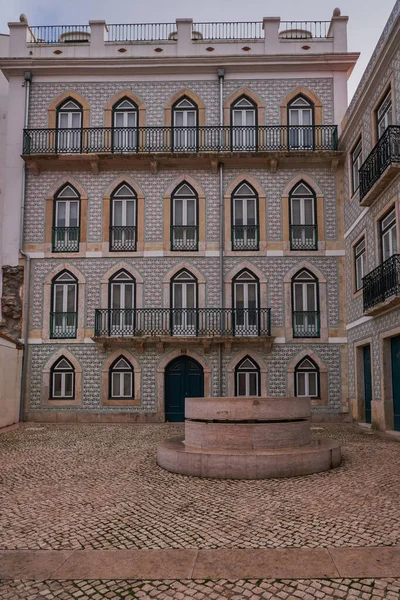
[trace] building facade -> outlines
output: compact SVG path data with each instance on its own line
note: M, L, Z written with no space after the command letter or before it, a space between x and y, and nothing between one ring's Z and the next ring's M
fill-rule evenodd
M75 27L30 27L25 20L10 24L9 58L1 58L0 66L9 82L5 210L10 214L2 241L8 264L25 268L24 342L26 351L25 419L53 421L117 421L150 422L183 420L185 396L311 395L315 419L345 419L348 414L344 224L344 153L338 149L338 128L347 107L347 81L358 55L347 52L346 20L337 9L330 22L292 23L273 18L248 24L194 23L187 19L160 25L111 25L98 21ZM18 219L23 210L23 261L19 254Z
M349 363L349 394L353 418L381 429L400 430L400 263L399 251L400 245L399 179L400 147L400 2L397 1L344 119L340 147L346 154L344 181L345 203L346 287L347 328Z

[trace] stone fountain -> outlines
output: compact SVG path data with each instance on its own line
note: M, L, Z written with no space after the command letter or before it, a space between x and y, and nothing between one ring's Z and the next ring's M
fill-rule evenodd
M172 438L160 444L157 451L157 463L163 468L169 471L181 474L208 478L255 479L298 476L321 472L338 466L341 461L340 443L330 438L313 439L311 435L311 399L304 397L277 397L273 398L253 397L210 397L208 398L186 398L185 409L185 438Z

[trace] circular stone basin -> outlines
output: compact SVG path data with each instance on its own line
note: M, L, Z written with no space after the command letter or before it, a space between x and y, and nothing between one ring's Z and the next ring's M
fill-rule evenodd
M311 400L307 397L273 397L269 398L255 397L208 397L206 398L186 398L185 403L185 418L188 420L211 421L291 421L301 419L309 419L311 415Z

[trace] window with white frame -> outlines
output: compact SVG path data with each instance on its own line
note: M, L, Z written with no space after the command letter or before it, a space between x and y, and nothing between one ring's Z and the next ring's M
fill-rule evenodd
M50 386L50 399L74 399L74 381L75 373L74 368L70 362L63 356L52 366L50 377L51 377Z
M378 138L379 139L386 130L388 126L392 125L392 102L391 89L389 89L387 93L381 102L376 111L376 119Z
M248 356L247 356L241 360L236 367L235 372L235 384L236 396L260 396L260 369L256 362Z
M292 149L312 148L314 139L313 130L313 105L308 99L300 95L291 102L288 106L289 140L289 148Z
M73 186L67 184L58 191L54 197L54 222L52 248L53 252L79 252L80 230L79 226L80 222L80 196Z
M366 264L366 255L365 238L362 238L354 247L354 253L355 275L355 291L360 290L363 286L363 278L365 274Z
M174 151L197 151L197 115L198 109L195 103L194 103L186 97L182 97L179 101L175 103L172 110L173 122L173 147Z
M109 288L111 327L110 333L113 335L122 335L133 334L135 325L135 278L126 271L122 269L110 278L109 283Z
M57 152L72 153L81 152L82 132L82 106L74 100L68 99L57 108Z
M380 221L381 252L382 256L382 262L383 262L392 256L397 253L397 229L395 207Z
M110 399L132 399L134 396L134 374L133 367L125 357L121 356L112 363L109 373L110 379Z
M320 320L319 305L318 280L311 272L306 269L302 269L299 273L296 274L292 281L293 315L293 333L294 337L320 337Z
M314 191L304 182L300 182L289 192L290 214L290 246L291 250L314 250L318 249L316 217L316 199Z
M359 171L361 167L362 163L362 139L360 138L356 145L351 153L352 177L352 189L353 195L358 189L360 184Z
M312 359L307 356L298 363L295 369L295 388L297 397L319 397L319 371L318 367Z
M232 104L231 109L232 141L232 150L250 150L256 148L256 134L257 116L255 104L246 97L242 96Z
M258 217L258 196L254 189L246 182L242 182L234 191L232 195L232 250L258 250L259 246Z
M175 275L171 281L171 305L172 311L173 335L195 335L196 331L196 317L197 295L197 279L188 271L184 269Z
M51 328L51 338L75 338L77 329L77 306L78 284L76 277L66 270L64 270L55 277L52 282L52 297Z
M253 273L246 269L236 276L233 281L233 297L234 319L234 327L235 335L240 336L252 335L257 336L259 329L259 296L260 292L259 287L259 280Z
M138 136L138 109L136 104L128 98L124 98L113 106L113 151L118 152L132 152L137 150Z
M198 201L197 193L188 183L183 183L175 189L171 197L172 207L171 244L171 250L180 251L196 251L198 248L198 230L197 223Z
M110 239L110 251L136 251L136 229L137 207L137 196L133 189L123 182L111 195L111 216Z

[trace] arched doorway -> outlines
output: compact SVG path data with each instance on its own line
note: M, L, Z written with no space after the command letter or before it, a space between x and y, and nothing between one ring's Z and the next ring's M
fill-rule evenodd
M204 396L204 377L203 368L197 361L190 357L184 356L179 356L168 364L165 373L165 415L166 421L173 422L183 422L185 415L185 397L200 397Z

